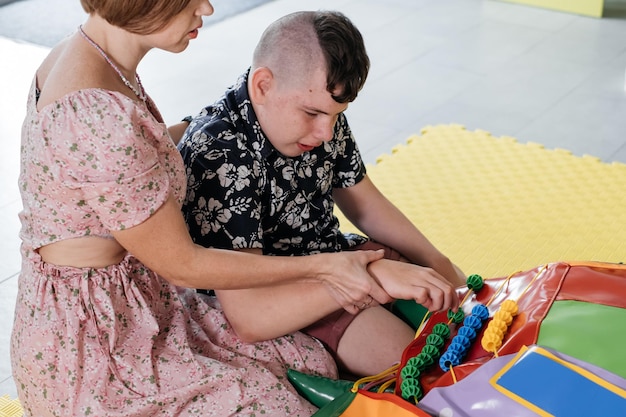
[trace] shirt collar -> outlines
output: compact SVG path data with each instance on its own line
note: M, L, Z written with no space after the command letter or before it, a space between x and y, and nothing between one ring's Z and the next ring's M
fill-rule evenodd
M248 93L248 81L251 67L238 78L231 91L239 107L239 112L242 117L241 122L245 130L247 137L253 140L255 146L255 150L262 158L267 159L280 155L263 132L257 118Z

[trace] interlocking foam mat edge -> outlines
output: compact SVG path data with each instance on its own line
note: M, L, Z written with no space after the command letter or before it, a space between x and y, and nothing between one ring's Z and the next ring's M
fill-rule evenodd
M0 396L0 417L21 417L23 414L23 410L21 405L18 399L11 399L8 395Z
M396 146L390 154L381 155L375 165L368 165L368 174L381 191L412 220L429 239L468 274L476 273L486 277L503 276L549 262L562 261L626 262L626 164L617 163L609 164L590 156L578 157L563 149L548 150L536 143L523 144L511 137L495 137L483 130L469 131L459 125L426 126L419 135L410 136L405 144ZM343 232L357 230L338 212Z

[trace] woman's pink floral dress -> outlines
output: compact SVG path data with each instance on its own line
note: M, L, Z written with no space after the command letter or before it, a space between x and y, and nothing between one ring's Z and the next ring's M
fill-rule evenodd
M167 283L130 254L119 264L98 269L54 266L43 262L35 250L44 245L65 239L87 236L110 236L110 231L131 227L147 219L171 194L181 203L185 195L185 177L182 161L158 115L120 93L91 88L70 94L38 111L33 84L22 134L20 186L23 202L21 239L23 259L11 346L13 374L26 416L228 416L232 415L267 416L306 416L317 410L297 394L285 377L287 368L336 378L336 364L318 341L298 333L254 345L240 342L214 299Z

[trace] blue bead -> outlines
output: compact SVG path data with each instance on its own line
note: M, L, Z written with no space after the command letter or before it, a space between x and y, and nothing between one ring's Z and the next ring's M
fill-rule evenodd
M453 352L457 354L461 355L465 353L466 349L462 344L456 343L451 343L448 347L447 351Z
M451 366L457 366L459 365L461 360L460 356L453 353L453 352L448 351L440 358L439 363L440 368L445 372L449 370Z
M471 314L478 317L479 319L483 320L483 321L489 317L489 311L487 307L485 305L481 304L476 304L472 309Z
M460 335L466 337L470 340L473 341L476 337L476 332L473 328L466 326L462 326L458 331L457 335Z
M451 345L454 344L459 344L464 347L463 351L467 350L471 344L471 343L470 339L465 336L457 334L451 341Z
M449 346L447 351L451 352L461 357L465 355L468 349L469 348L460 343L451 343Z
M465 326L470 327L476 330L480 329L482 326L482 320L480 320L477 316L471 315L469 316L468 316L464 319L463 324Z

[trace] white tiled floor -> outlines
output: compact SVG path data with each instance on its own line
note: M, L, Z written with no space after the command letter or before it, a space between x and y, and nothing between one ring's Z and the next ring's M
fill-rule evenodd
M336 8L347 14L362 30L372 61L372 68L367 85L347 113L366 161L373 164L378 156L429 124L454 123L491 132L495 136L514 136L521 142L539 142L550 148L565 148L577 155L590 154L609 162L618 161L626 164L626 95L624 88L626 65L626 13L619 9L613 10L603 20L487 0L276 0L255 9L205 28L187 51L177 56L155 51L148 56L140 68L143 81L169 123L195 112L221 94L249 64L252 49L265 26L283 14L300 9ZM0 134L3 150L0 157L0 394L17 395L10 373L9 340L20 264L17 215L20 205L16 182L18 170L19 133L27 90L36 67L48 49L0 38Z

